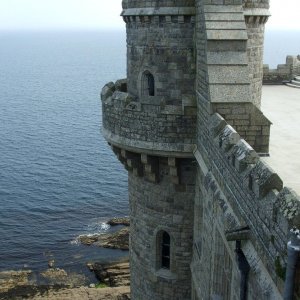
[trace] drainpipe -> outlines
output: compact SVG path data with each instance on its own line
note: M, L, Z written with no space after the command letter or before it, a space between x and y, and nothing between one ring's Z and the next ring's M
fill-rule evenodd
M248 279L248 275L250 270L250 266L241 248L241 241L237 240L236 243L236 247L235 251L237 255L238 266L240 271L241 276L240 289L240 300L247 300L247 291Z
M288 259L287 264L286 277L284 291L284 300L293 300L294 290L296 267L299 256L300 248L300 233L299 229L294 228L290 230L291 234L291 239L288 243L287 245L288 251Z

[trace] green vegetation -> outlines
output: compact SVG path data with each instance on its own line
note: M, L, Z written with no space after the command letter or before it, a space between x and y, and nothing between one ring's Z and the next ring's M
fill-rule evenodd
M286 272L286 268L281 265L280 258L277 256L275 260L275 269L277 276L279 276L283 281L285 280Z
M108 285L102 282L98 283L94 286L97 288L104 288L108 287Z

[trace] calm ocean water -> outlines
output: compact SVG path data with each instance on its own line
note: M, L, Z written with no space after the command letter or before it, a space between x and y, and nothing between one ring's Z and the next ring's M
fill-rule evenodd
M82 265L90 259L105 259L125 254L121 251L116 251L84 246L76 244L76 238L79 234L100 232L106 229L102 224L110 217L128 215L127 175L121 164L117 160L100 133L101 121L101 103L99 97L100 89L106 82L125 77L126 71L125 34L121 32L56 32L51 33L0 33L0 208L0 270L28 268L35 270L47 268L48 258L55 257L56 266L65 268Z
M100 89L106 82L126 77L126 65L125 32L54 32L32 33L28 32L6 33L1 32L0 37L0 205L0 270L28 268L38 270L47 268L47 260L53 257L56 261L56 267L81 269L88 260L104 260L124 255L123 251L109 250L79 245L75 239L81 234L101 232L107 229L103 223L110 217L128 215L127 174L113 155L100 133L101 120ZM287 54L300 54L299 33L267 32L265 61L273 66L284 62Z

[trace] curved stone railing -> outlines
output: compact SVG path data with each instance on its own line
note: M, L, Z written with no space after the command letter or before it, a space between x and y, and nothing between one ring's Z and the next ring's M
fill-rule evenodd
M132 97L127 91L126 80L120 80L115 83L110 82L104 86L101 93L103 126L102 130L105 138L111 145L130 151L155 155L182 157L191 157L195 142L196 124L196 110L189 110L185 113L181 110L163 107L156 104L144 105Z

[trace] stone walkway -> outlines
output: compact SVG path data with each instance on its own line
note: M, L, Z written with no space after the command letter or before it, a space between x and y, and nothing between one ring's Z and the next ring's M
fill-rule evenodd
M262 111L273 124L271 127L270 144L270 157L264 158L264 159L282 179L285 185L295 190L300 195L300 137L299 131L300 129L300 89L297 89L283 85L278 86L263 86L262 105Z

